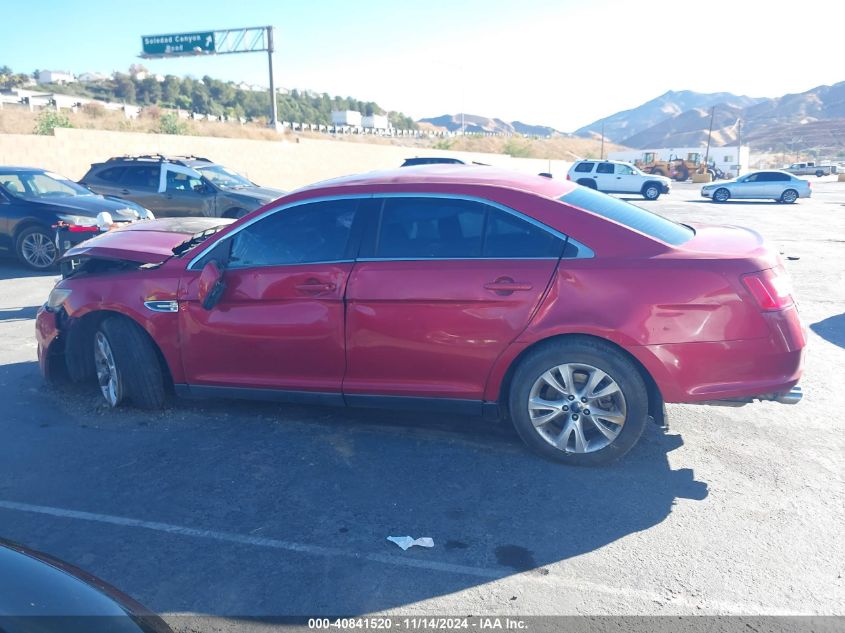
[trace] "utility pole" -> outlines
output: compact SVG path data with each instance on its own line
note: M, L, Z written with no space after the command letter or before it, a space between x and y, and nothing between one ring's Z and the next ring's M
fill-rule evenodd
M709 127L707 144L705 156L705 165L709 165L709 152L711 141L712 132L714 116L715 112L715 106L713 106L711 110L710 124Z
M741 152L742 144L741 142L742 122L740 118L738 121L738 142L737 165L737 176L741 176Z
M271 109L269 125L274 129L278 129L277 100L273 64L274 43L273 36L274 26L267 26L267 47L269 75L270 99Z
M600 160L604 160L604 144L605 138L604 134L605 124L603 120L601 130L601 147L600 154L601 152Z

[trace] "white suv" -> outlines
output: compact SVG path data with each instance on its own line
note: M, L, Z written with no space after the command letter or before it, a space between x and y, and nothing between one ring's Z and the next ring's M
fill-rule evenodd
M629 163L609 160L581 160L574 163L567 175L567 179L587 187L606 193L618 193L639 194L648 200L656 200L661 194L670 192L671 181L668 177L646 174Z

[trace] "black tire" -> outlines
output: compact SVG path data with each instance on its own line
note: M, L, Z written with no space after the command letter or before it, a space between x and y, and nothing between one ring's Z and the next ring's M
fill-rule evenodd
M653 168L648 172L653 175L663 176L667 175L663 172L665 171L659 168Z
M54 236L45 228L38 226L32 226L23 230L18 236L15 242L15 248L18 259L23 265L32 270L45 271L55 268L59 257L59 253L54 241ZM43 254L40 248L44 248Z
M125 317L116 316L105 319L99 326L97 331L105 335L111 348L121 388L120 398L111 406L119 406L127 401L142 409L160 409L164 406L166 395L164 375L156 350L147 333L137 324Z
M797 191L793 189L786 189L782 194L779 201L786 204L791 204L795 203L799 195Z
M680 182L684 182L689 179L689 171L687 167L682 165L676 173L674 179L675 181Z
M730 198L730 191L725 188L719 188L713 192L712 201L716 203L722 203L727 202ZM718 199L721 195L725 195L722 199Z
M239 219L243 217L249 213L246 209L240 208L233 208L225 212L223 217L228 218L235 219Z
M645 381L635 365L623 354L612 346L592 338L580 337L548 343L535 349L521 361L514 374L510 385L508 406L511 419L517 432L528 447L537 454L552 461L579 466L596 466L609 463L623 456L634 446L641 436L648 419L648 396ZM595 451L578 453L557 448L544 438L533 424L527 405L532 388L543 374L565 363L585 364L603 371L615 382L624 398L626 409L626 416L618 434L609 444Z
M825 175L823 170L819 170L816 170L815 174L817 177L821 177Z
M647 200L657 200L661 194L660 187L658 183L650 182L646 182L641 191L641 195Z
M584 178L577 181L577 184L584 186L591 189L596 190L597 186L595 181L591 179Z

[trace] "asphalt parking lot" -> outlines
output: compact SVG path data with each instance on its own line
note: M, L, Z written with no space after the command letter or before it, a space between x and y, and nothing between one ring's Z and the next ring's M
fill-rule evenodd
M639 445L623 461L601 469L574 469L542 461L527 452L511 430L474 419L378 411L348 411L238 402L180 402L160 413L105 409L94 389L47 388L39 377L33 331L36 308L45 300L56 276L27 274L8 259L0 263L0 535L60 557L113 583L185 631L190 624L178 614L227 616L232 626L246 616L391 613L427 615L512 614L845 614L845 563L842 411L845 405L845 183L813 179L813 198L794 205L759 202L716 205L701 200L698 185L683 184L649 206L677 220L739 224L752 227L781 247L810 337L802 403L793 407L768 403L733 409L671 405L668 430L651 425ZM388 535L432 536L435 548L403 551L385 539Z

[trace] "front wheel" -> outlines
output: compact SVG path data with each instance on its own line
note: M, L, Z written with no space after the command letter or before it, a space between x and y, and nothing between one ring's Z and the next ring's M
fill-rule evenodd
M117 316L105 319L94 333L94 364L99 388L107 404L111 407L116 407L128 401L143 409L156 409L164 406L165 396L164 376L158 357L150 339L140 326L124 317Z
M795 202L798 198L798 192L793 189L789 189L784 191L780 199L780 201L787 204L791 204Z
M18 237L16 243L16 250L19 260L30 269L41 271L52 269L56 264L58 257L58 251L52 237L45 229L36 226L24 230Z
M814 173L817 177L821 177L825 175L823 170L818 170Z
M657 200L661 194L660 189L655 183L649 183L644 186L642 193L643 197L647 200Z
M723 203L729 200L730 196L730 192L724 188L719 188L713 193L712 200L718 203Z
M529 448L545 458L572 465L589 466L606 464L624 455L635 445L644 430L648 414L648 398L644 380L631 361L611 346L595 341L582 339L551 343L537 349L522 361L514 374L509 393L509 412L517 432Z

